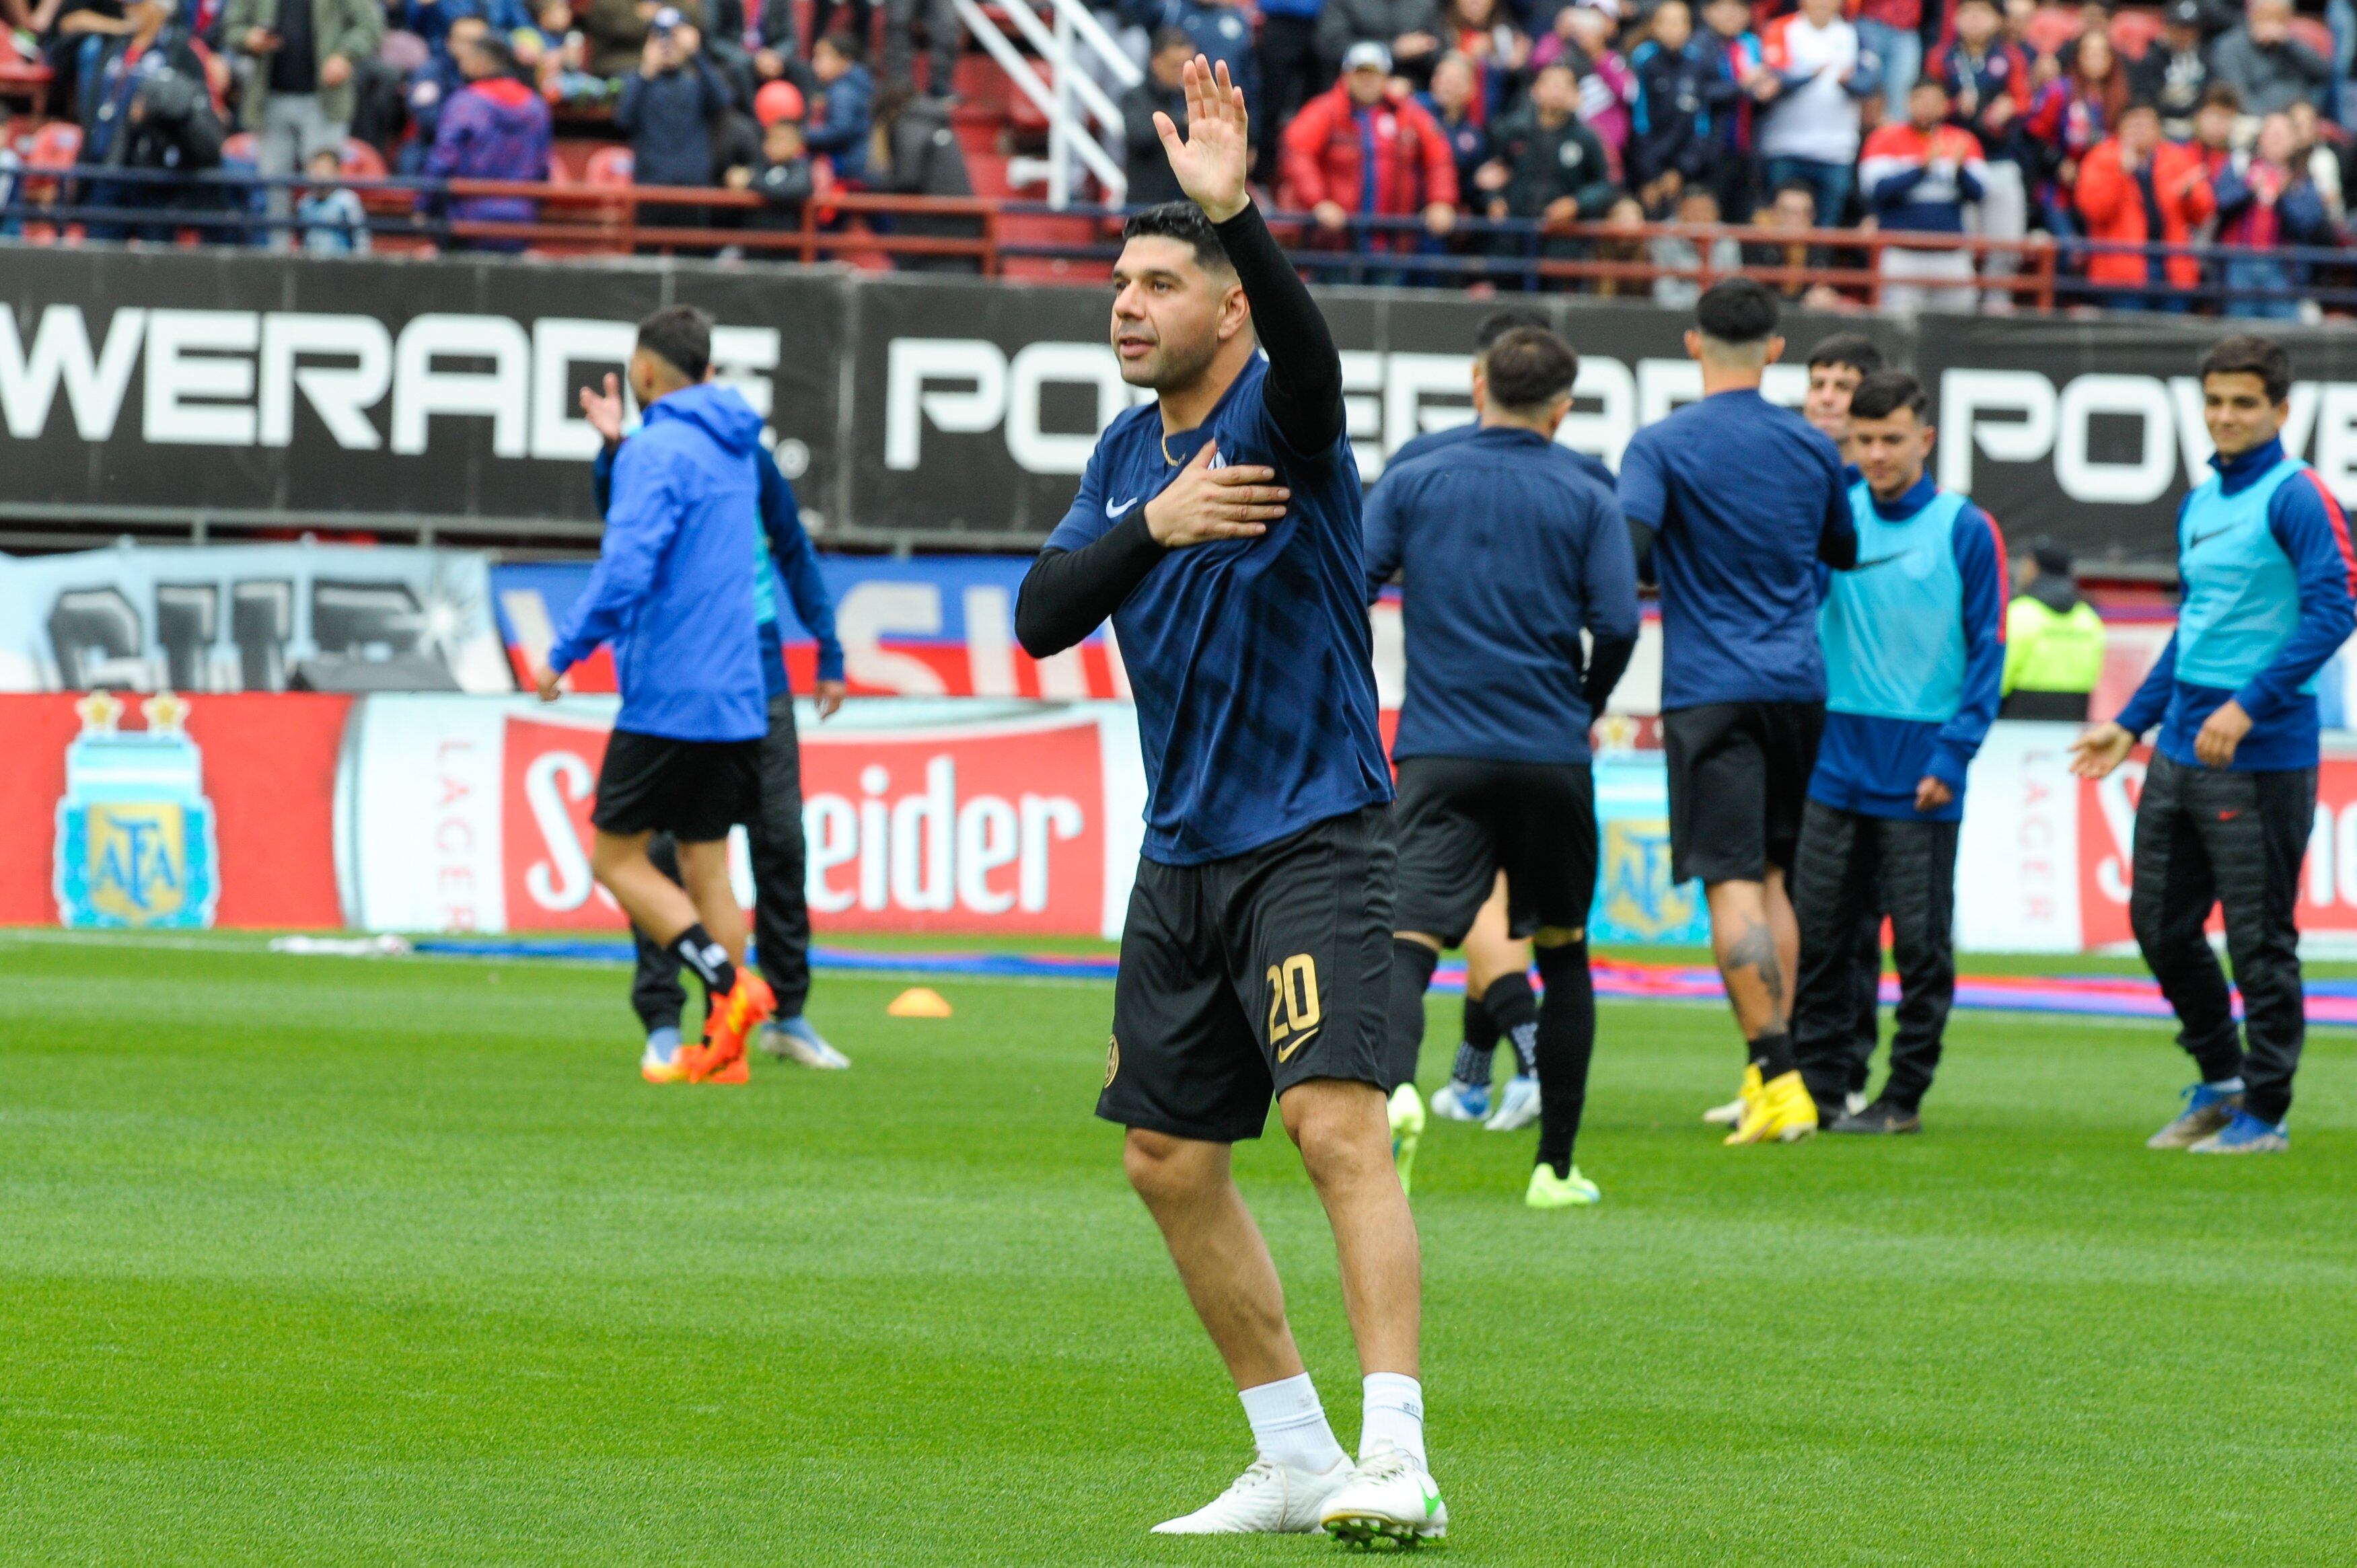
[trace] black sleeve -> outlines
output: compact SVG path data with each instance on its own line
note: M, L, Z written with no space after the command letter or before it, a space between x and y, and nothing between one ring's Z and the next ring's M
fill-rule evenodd
M1631 518L1628 521L1638 579L1642 585L1658 586L1652 553L1656 532L1652 526Z
M1114 612L1168 551L1151 537L1141 503L1100 538L1076 551L1045 550L1028 573L1019 589L1015 619L1017 639L1028 654L1041 660L1078 644Z
M1303 283L1275 242L1255 205L1248 203L1241 213L1214 228L1251 304L1255 332L1270 363L1264 399L1279 433L1295 451L1308 456L1325 451L1341 437L1345 424L1339 355L1327 324Z
M1602 717L1608 701L1625 671L1635 649L1634 640L1596 639L1592 642L1582 681L1582 693L1592 718Z

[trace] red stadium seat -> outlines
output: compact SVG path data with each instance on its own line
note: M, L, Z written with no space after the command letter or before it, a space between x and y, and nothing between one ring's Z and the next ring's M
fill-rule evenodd
M77 160L82 141L81 128L69 122L54 121L42 126L33 136L25 159L28 171L57 171L71 168Z
M2043 56L2056 54L2063 45L2075 39L2082 32L2082 20L2077 11L2056 5L2046 5L2035 13L2025 28L2024 35L2034 55Z
M2108 30L2116 52L2125 59L2140 60L2152 46L2163 29L2163 19L2156 11L2122 10L2115 16Z
M634 182L634 160L630 150L625 146L614 145L602 147L590 155L585 166L583 184L595 187L627 187Z
M347 137L340 152L340 170L346 178L366 180L380 180L387 177L388 168L382 156L371 144L355 137Z

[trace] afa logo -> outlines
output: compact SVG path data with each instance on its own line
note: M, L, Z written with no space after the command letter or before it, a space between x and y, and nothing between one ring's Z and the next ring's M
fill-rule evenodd
M77 703L82 729L67 748L65 796L58 803L54 886L61 923L68 928L210 928L219 896L213 807L203 794L200 751L183 729L190 704L167 692L140 704L148 727L138 733L118 729L125 704L111 693L95 691Z
M1598 894L1591 940L1684 942L1706 940L1707 929L1695 886L1673 882L1667 822L1659 818L1634 817L1609 818L1603 822Z

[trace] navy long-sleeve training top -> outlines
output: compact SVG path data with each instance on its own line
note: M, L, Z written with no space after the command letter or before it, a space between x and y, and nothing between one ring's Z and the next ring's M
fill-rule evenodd
M1589 725L1635 645L1639 616L1633 550L1615 496L1587 471L1580 457L1526 427L1491 426L1388 467L1367 500L1366 591L1371 601L1396 570L1404 575L1407 673L1394 758L1432 756L1539 763L1590 761ZM1595 639L1593 657L1583 656L1582 630Z

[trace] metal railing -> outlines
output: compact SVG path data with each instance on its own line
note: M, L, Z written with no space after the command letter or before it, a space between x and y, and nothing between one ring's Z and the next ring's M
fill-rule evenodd
M1044 179L1049 207L1060 210L1071 206L1079 191L1078 172L1093 175L1111 203L1117 206L1126 194L1126 174L1105 147L1123 136L1124 115L1096 79L1102 73L1124 91L1144 79L1141 70L1081 0L1001 0L987 11L975 0L952 0L968 31L1048 120L1048 151L1045 159L1018 156L1009 161L1008 179L1018 188ZM1034 53L1028 57L994 18L1003 16ZM1044 23L1034 5L1044 5L1053 20Z
M2142 244L2033 235L2019 240L1857 230L1776 230L1734 225L1563 223L1466 218L1437 236L1417 218L1355 217L1330 230L1306 214L1272 211L1270 220L1297 267L1318 282L1648 295L1665 278L1700 288L1731 273L1754 277L1796 297L1827 288L1847 307L1879 308L1894 285L1957 291L2031 312L2085 307L2253 309L2309 301L2326 310L2357 313L2357 250ZM1120 252L1121 210L976 198L926 198L839 188L818 191L795 212L779 214L758 193L720 188L388 177L339 183L361 196L371 238L385 248L500 248L573 255L726 251L806 263L878 255L898 263L955 263L985 275L1004 275L1010 262L1063 263L1062 282L1094 283ZM266 193L313 188L310 179L79 166L22 173L0 222L34 242L119 237L122 233L245 244L308 226L297 214L265 210ZM2082 274L2092 257L2140 256L2161 280L2142 285L2092 282ZM1884 262L1890 252L1971 257L1970 270L1933 278L1894 275ZM491 198L529 200L536 210L529 221L451 216L450 204ZM2184 287L2166 280L2171 260L2192 262L2200 281ZM1653 250L1656 241L1683 242L1692 260L1665 260ZM1721 263L1727 242L1738 246L1737 266ZM2275 275L2228 274L2257 264Z

